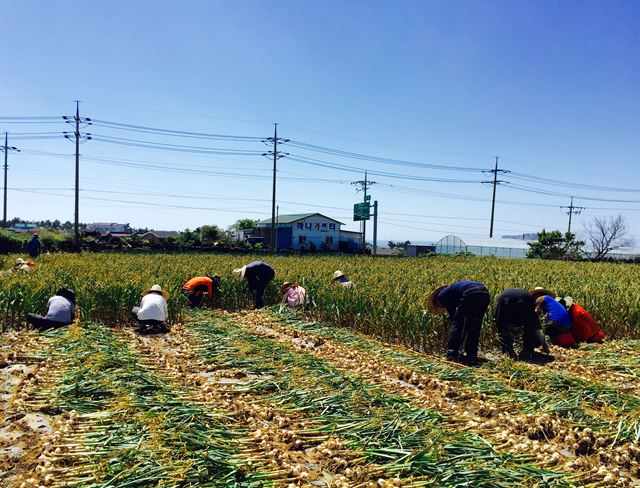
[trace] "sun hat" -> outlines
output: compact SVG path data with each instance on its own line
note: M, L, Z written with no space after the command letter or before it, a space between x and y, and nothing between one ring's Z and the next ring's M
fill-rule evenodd
M548 295L554 298L556 298L556 294L553 292L543 287L537 286L528 292L536 298L540 296Z
M435 314L440 314L444 312L444 307L439 304L436 304L436 298L439 293L445 288L449 285L441 285L434 289L431 293L428 298L427 305L428 310Z
M287 281L282 284L279 291L280 291L280 295L284 294L287 288L290 286L294 285L294 282L289 282Z
M558 297L555 299L559 302L563 301L566 309L569 310L573 304L573 298L569 296L564 296L566 297Z
M336 270L333 274L332 282L338 279L343 276L347 276L342 271L338 270Z
M244 277L246 270L246 265L245 265L240 268L238 268L234 269L232 273L239 279L242 280Z
M142 295L143 296L153 292L160 293L166 299L170 298L168 292L164 291L159 284L154 284L150 289L143 292Z

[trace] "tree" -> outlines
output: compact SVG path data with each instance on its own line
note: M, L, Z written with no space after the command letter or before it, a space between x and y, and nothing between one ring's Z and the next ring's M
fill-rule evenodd
M409 240L406 241L402 242L400 242L388 241L388 246L390 249L394 249L398 251L401 255L406 255L407 247L407 246L411 244Z
M594 217L592 221L584 226L586 238L593 249L594 255L593 260L603 260L610 251L633 245L633 240L627 236L627 231L625 219L620 213L617 217L602 218Z
M200 234L202 243L206 245L211 245L219 241L225 240L227 236L225 232L216 225L203 225L200 229Z
M234 231L254 229L260 221L256 219L244 218L238 220L228 228Z
M584 241L575 240L575 234L568 232L564 234L557 230L548 232L543 229L538 235L538 240L532 243L528 243L529 249L527 253L527 258L551 259L557 259L574 260L581 259L583 252Z

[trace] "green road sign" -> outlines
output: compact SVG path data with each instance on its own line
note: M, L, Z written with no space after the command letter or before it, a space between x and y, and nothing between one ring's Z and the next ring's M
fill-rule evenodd
M354 215L353 220L356 221L370 220L370 206L368 202L358 203L354 204Z
M369 203L371 200L371 195L367 195L365 196L364 197L364 201L365 203Z

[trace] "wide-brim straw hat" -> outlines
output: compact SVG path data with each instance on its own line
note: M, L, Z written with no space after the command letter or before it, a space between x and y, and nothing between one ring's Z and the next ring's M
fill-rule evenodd
M161 293L164 298L168 300L169 296L168 292L164 291L159 284L154 284L150 289L143 292L141 296L144 296L152 292Z
M239 279L241 280L244 278L246 270L246 265L245 265L240 268L238 268L234 269L232 273Z
M573 298L569 296L564 296L566 297L557 297L556 300L559 301L563 300L565 308L568 310L570 309L574 302Z
M547 295L556 298L556 294L553 292L543 287L538 286L529 291L530 294L536 298L538 297Z
M294 282L284 282L281 286L279 291L281 295L285 293L286 289L290 286L294 285Z
M445 288L449 285L441 285L434 289L430 294L428 298L427 305L428 310L435 314L440 314L444 312L445 308L439 304L436 304L436 298L439 293Z
M347 277L346 276L346 274L339 270L336 270L333 274L332 281L334 281L338 279L343 276Z

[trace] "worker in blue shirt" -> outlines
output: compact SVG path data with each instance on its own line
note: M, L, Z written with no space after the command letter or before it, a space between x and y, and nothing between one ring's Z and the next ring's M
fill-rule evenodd
M449 285L441 286L432 291L428 299L427 307L431 312L439 314L446 310L451 320L451 327L447 347L447 359L470 365L478 365L478 346L483 318L490 301L490 296L488 290L483 284L472 281L460 281ZM465 357L461 356L460 351L464 341Z
M33 234L32 238L26 244L26 251L32 258L36 258L40 254L41 250L41 244L39 240L39 236L37 234Z
M536 312L539 316L543 315L545 324L544 332L550 337L551 343L563 347L576 347L577 345L571 333L572 323L571 319L565 307L549 295L539 296L536 300Z

